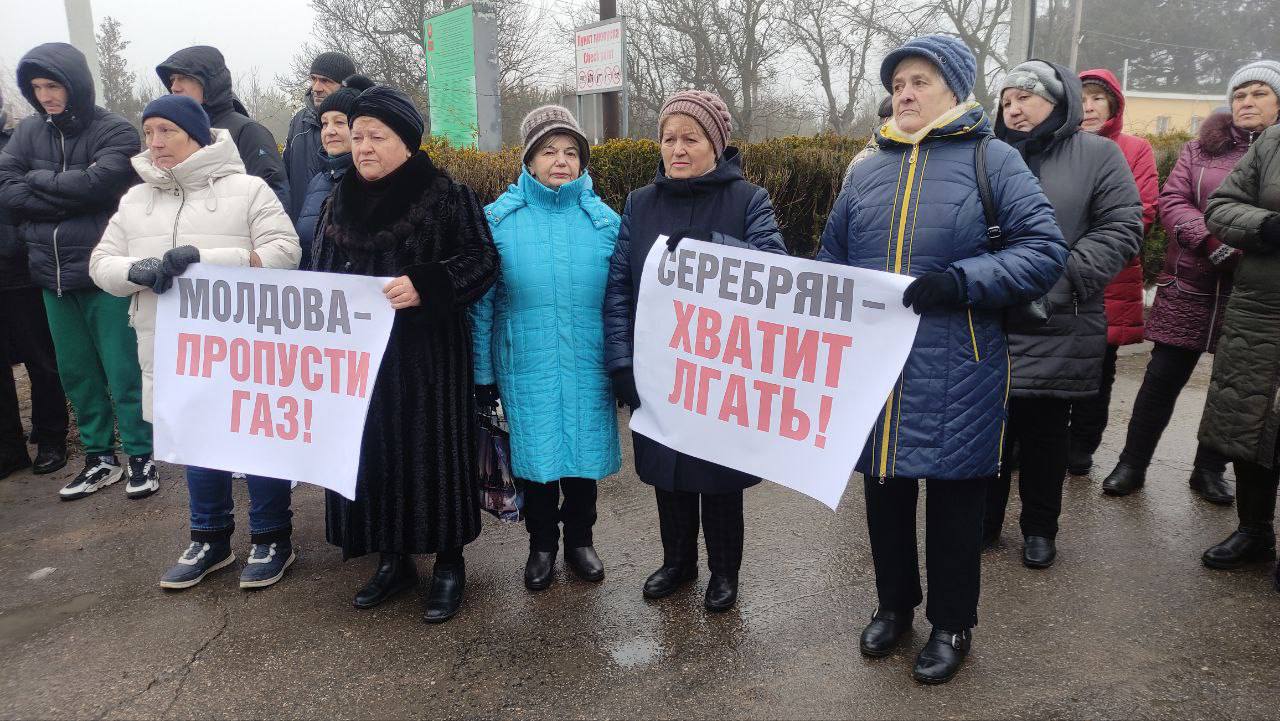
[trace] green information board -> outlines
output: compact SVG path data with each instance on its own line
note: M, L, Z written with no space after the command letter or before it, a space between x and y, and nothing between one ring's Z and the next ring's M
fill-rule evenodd
M479 130L475 58L473 6L466 5L427 19L424 24L424 46L427 69L431 134L443 138L456 147L476 147Z

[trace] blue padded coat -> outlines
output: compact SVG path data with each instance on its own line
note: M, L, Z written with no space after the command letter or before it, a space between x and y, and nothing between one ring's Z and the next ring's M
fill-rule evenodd
M855 167L850 188L839 197L824 231L817 259L918 277L931 271L957 273L967 297L965 307L924 313L903 372L862 451L856 470L868 476L940 479L966 479L993 475L998 471L1009 387L1009 357L1002 319L1003 309L1046 295L1063 272L1068 249L1040 184L1014 149L999 141L989 142L986 169L1008 246L992 251L975 177L974 152L980 138L991 133L989 120L979 105L970 102L947 114L913 138L904 136L890 122L876 134L881 151Z
M473 307L475 384L497 384L510 429L513 473L523 479L543 483L569 477L600 479L619 470L621 458L613 394L604 363L604 327L601 313L609 266L619 231L620 217L596 195L588 173L552 191L523 171L517 183L484 210L500 257L501 277L494 287Z

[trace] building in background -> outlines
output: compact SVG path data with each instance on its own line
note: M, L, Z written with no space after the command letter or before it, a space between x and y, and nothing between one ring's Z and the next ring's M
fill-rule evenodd
M1225 99L1220 93L1211 95L1125 90L1125 131L1132 134L1160 134L1172 132L1185 132L1195 135L1199 130L1200 124L1216 109L1225 105Z

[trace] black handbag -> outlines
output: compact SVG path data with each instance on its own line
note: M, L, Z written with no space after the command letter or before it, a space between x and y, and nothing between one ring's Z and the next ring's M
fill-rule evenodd
M986 170L986 148L992 137L987 134L980 139L975 148L974 162L978 191L984 212L989 251L994 252L1007 248L1007 240L999 222L994 200ZM1004 313L1004 324L1006 332L1032 331L1047 325L1053 311L1047 295L1036 299L1023 304L1007 308Z

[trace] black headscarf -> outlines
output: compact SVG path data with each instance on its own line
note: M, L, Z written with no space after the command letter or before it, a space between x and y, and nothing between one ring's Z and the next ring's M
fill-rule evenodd
M420 149L425 129L425 121L408 96L400 91L385 85L376 85L360 93L348 115L349 122L353 124L357 117L366 116L377 118L393 130L402 140L408 149L412 152Z

